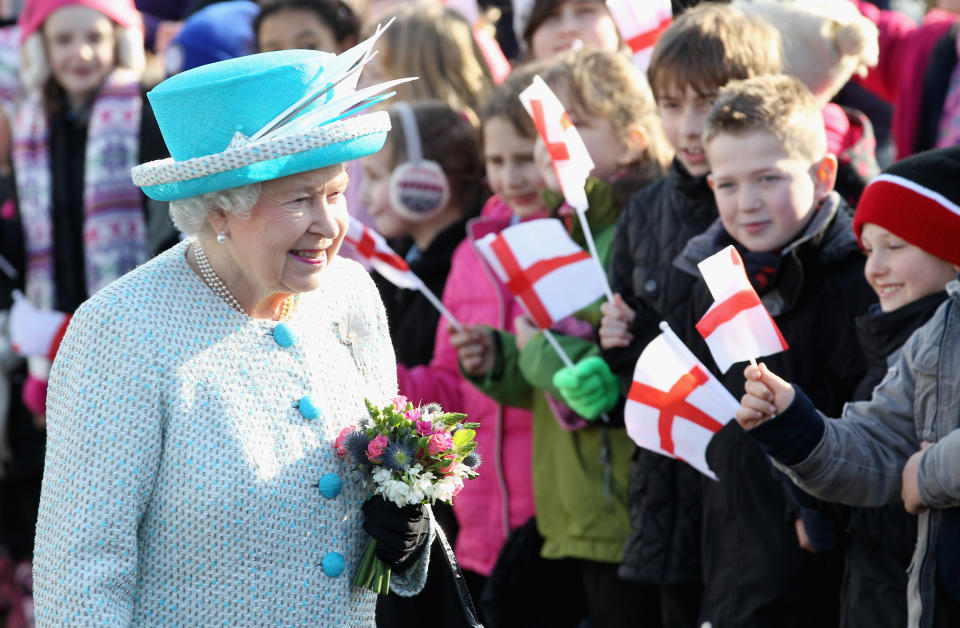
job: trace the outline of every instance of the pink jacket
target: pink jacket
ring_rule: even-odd
[[[476,436],[483,461],[478,477],[465,483],[464,489],[454,500],[454,509],[460,528],[456,542],[456,556],[463,567],[486,576],[490,574],[508,532],[534,515],[534,505],[531,472],[531,412],[525,409],[501,406],[475,388],[460,374],[456,352],[449,340],[446,321],[442,320],[437,331],[433,358],[429,365],[410,368],[398,367],[399,391],[413,402],[439,402],[444,409],[465,411],[471,420],[480,423]],[[484,324],[512,332],[514,318],[524,311],[476,253],[474,242],[488,233],[498,232],[510,224],[512,211],[495,195],[485,204],[481,216],[467,223],[468,238],[454,251],[442,301],[458,321],[467,325]]]
[[[878,27],[880,55],[878,65],[869,72],[868,76],[858,81],[877,96],[893,103],[892,132],[896,148],[896,158],[901,159],[913,153],[922,106],[924,71],[935,44],[960,17],[955,14],[937,9],[929,10],[919,27],[907,16],[893,11],[882,11],[865,0],[857,0],[858,10]]]

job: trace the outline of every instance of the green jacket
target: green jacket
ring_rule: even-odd
[[[630,459],[635,447],[623,428],[611,428],[592,425],[576,431],[568,431],[561,427],[548,403],[545,392],[558,400],[563,399],[552,384],[552,375],[564,365],[542,333],[536,334],[520,352],[513,335],[500,330],[492,330],[497,336],[496,366],[482,378],[466,377],[483,392],[501,403],[530,408],[533,415],[533,480],[538,529],[545,540],[542,553],[546,559],[575,558],[603,562],[620,563],[623,543],[630,530],[627,508],[627,481]],[[604,268],[608,269],[616,220],[620,207],[614,207],[608,184],[591,178],[586,186],[591,208],[586,214]],[[591,340],[553,334],[574,362],[599,353],[599,347]],[[600,300],[574,315],[596,327],[600,323]],[[570,230],[573,240],[587,248],[577,217],[573,215]],[[604,438],[609,443],[609,468],[600,461]],[[561,198],[547,195],[548,203],[558,207]]]

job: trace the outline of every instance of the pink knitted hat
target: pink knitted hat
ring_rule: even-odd
[[[128,28],[138,28],[142,31],[142,20],[134,5],[133,0],[27,0],[18,20],[21,45],[33,33],[40,29],[44,22],[50,14],[59,9],[67,6],[78,5],[87,7],[100,12],[121,26]]]

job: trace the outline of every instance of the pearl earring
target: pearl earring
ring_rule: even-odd
[[[217,234],[216,239],[219,245],[220,244],[224,244],[227,238],[227,236],[225,230],[222,230]]]

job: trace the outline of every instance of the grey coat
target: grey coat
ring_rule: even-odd
[[[900,500],[902,470],[907,459],[919,449],[922,440],[934,443],[922,456],[919,471],[919,488],[922,502],[931,509],[919,516],[917,545],[909,571],[908,594],[909,626],[924,628],[933,626],[936,582],[935,555],[941,517],[940,509],[960,506],[960,330],[960,280],[947,285],[949,297],[928,322],[911,336],[898,359],[875,390],[870,400],[846,404],[842,414],[843,420],[824,420],[824,432],[818,443],[805,459],[788,467],[776,462],[806,491],[824,499],[859,506],[876,506]]]

